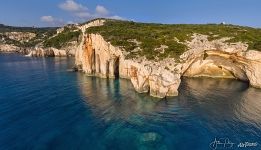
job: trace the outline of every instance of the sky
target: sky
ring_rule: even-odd
[[[39,27],[54,26],[61,26],[70,23],[78,23],[87,21],[94,18],[100,17],[117,19],[130,20],[140,22],[167,23],[168,24],[194,24],[217,23],[225,22],[225,23],[248,26],[261,28],[261,0],[159,0],[84,0],[0,0],[0,23],[3,24],[17,26],[35,26]]]

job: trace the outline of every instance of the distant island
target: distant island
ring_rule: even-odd
[[[261,88],[261,29],[225,24],[206,24],[202,25],[192,24],[175,24],[171,25],[167,24],[141,23],[100,18],[86,22],[82,24],[75,24],[69,25],[59,28],[45,28],[15,27],[0,25],[0,51],[5,52],[18,52],[31,57],[48,57],[75,56],[75,70],[104,78],[125,78],[130,79],[137,92],[144,93],[148,93],[152,96],[161,98],[178,95],[178,88],[180,84],[182,76],[195,77],[199,77],[203,76],[219,78],[232,78],[248,82],[254,87]]]

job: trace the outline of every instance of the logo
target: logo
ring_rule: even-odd
[[[241,142],[237,144],[232,142],[229,138],[218,138],[220,139],[215,138],[213,142],[209,143],[211,144],[209,145],[212,150],[216,150],[229,149],[244,148],[247,148],[248,149],[252,147],[256,147],[260,145],[259,144],[258,142]]]
[[[211,145],[209,145],[212,150],[223,149],[232,149],[235,144],[236,143],[231,142],[228,138],[222,138],[218,139],[216,137],[214,141],[209,144]]]

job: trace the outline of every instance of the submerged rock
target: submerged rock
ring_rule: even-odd
[[[153,132],[149,132],[147,133],[143,133],[140,137],[140,141],[141,143],[148,142],[155,142],[161,140],[162,137],[157,133]]]

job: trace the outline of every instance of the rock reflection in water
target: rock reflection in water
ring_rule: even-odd
[[[85,101],[90,108],[94,111],[94,114],[108,121],[112,119],[116,120],[118,119],[122,119],[126,121],[134,115],[140,115],[145,113],[149,113],[157,111],[163,107],[157,107],[157,103],[161,100],[156,98],[151,97],[147,94],[140,94],[136,92],[129,80],[125,79],[116,79],[118,80],[110,79],[105,79],[93,77],[89,77],[79,74],[78,77],[83,82],[80,84],[81,92],[85,97]]]
[[[241,133],[243,135],[250,135],[254,138],[255,137],[261,137],[261,130],[257,130],[260,132],[253,131],[261,128],[261,90],[255,88],[249,87],[248,83],[239,81],[232,79],[224,79],[202,78],[184,78],[181,85],[179,98],[180,102],[179,104],[185,109],[186,108],[195,113],[195,118],[199,118],[205,120],[203,123],[208,129],[209,127],[209,132],[215,132],[220,135],[225,135],[231,137],[238,138],[238,133]],[[227,131],[230,130],[233,134],[228,134]],[[225,128],[228,130],[223,130]]]

